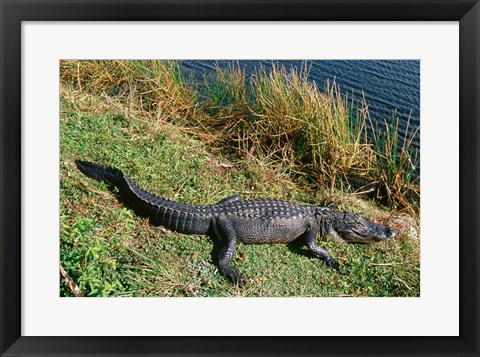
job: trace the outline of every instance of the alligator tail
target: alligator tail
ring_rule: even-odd
[[[121,199],[140,216],[150,218],[150,222],[155,225],[161,225],[174,231],[185,233],[206,234],[209,226],[209,217],[198,218],[201,207],[173,201],[157,196],[145,190],[128,177],[119,169],[95,163],[79,160],[74,161],[78,169],[85,175],[98,181],[104,181],[113,188],[117,188]]]
[[[120,194],[120,198],[138,214],[143,217],[147,216],[153,207],[150,202],[155,196],[144,190],[129,178],[123,174],[122,170],[108,166],[96,163],[80,160],[75,160],[77,168],[85,175],[98,181],[102,181],[108,184],[112,190],[116,188]],[[147,196],[150,200],[146,200]]]
[[[100,164],[90,162],[81,160],[75,160],[76,165],[79,171],[80,171],[87,176],[94,179],[98,181],[103,181],[112,186],[117,187],[121,187],[125,180],[123,173],[121,170]]]

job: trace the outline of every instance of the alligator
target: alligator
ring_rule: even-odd
[[[208,235],[218,246],[218,252],[215,256],[215,262],[221,274],[240,287],[244,285],[245,280],[241,272],[230,264],[236,245],[237,240],[243,243],[286,243],[301,239],[311,252],[329,267],[339,270],[339,264],[317,240],[317,235],[323,237],[329,235],[347,242],[372,243],[395,237],[396,233],[392,228],[367,221],[358,214],[342,211],[333,210],[330,205],[313,206],[299,204],[283,200],[266,198],[244,199],[237,195],[224,198],[215,204],[195,205],[174,201],[154,195],[141,187],[117,168],[80,160],[75,160],[77,168],[88,177],[107,183],[111,189],[117,189],[121,199],[140,216],[149,218],[150,223],[155,226],[162,226],[172,231],[187,234]]]

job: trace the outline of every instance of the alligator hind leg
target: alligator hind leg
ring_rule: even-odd
[[[339,264],[328,252],[323,246],[318,243],[316,237],[318,231],[314,228],[310,227],[305,234],[305,239],[308,249],[316,256],[326,263],[330,267],[335,268],[333,269],[339,270]]]
[[[236,233],[230,221],[225,218],[219,217],[213,222],[212,232],[220,247],[217,258],[217,265],[221,274],[230,279],[235,284],[242,288],[244,281],[243,276],[239,270],[229,265],[234,253],[236,245]]]

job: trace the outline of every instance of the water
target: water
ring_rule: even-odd
[[[420,124],[420,60],[322,60],[320,61],[308,61],[309,73],[308,80],[316,82],[318,87],[322,89],[327,80],[334,80],[340,87],[342,93],[348,93],[350,98],[352,93],[358,99],[362,98],[362,91],[364,92],[373,124],[378,123],[380,128],[384,126],[384,121],[391,122],[395,110],[399,120],[399,133],[402,140],[405,136],[407,121],[410,116],[409,132],[413,129],[419,128]],[[182,62],[183,69],[187,72],[192,72],[196,81],[201,83],[203,75],[208,75],[215,71],[216,62],[222,68],[228,66],[230,61],[194,60]],[[253,61],[249,60],[237,61],[241,67],[245,69],[247,76],[254,73],[256,68],[262,65],[268,70],[272,68],[272,61],[268,60]],[[287,68],[294,67],[299,69],[306,64],[303,60],[274,61]],[[411,146],[420,152],[419,129]]]

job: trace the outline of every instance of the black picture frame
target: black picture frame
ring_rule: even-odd
[[[233,0],[229,1],[213,0],[150,0],[98,1],[80,0],[72,1],[38,0],[26,1],[0,0],[1,24],[0,50],[1,54],[0,139],[1,151],[0,172],[0,240],[0,299],[0,352],[2,356],[73,355],[246,355],[333,355],[337,356],[380,355],[411,356],[416,355],[479,356],[479,239],[478,230],[479,176],[479,54],[480,6],[477,0],[296,0]],[[315,21],[459,21],[460,33],[460,254],[460,337],[454,337],[39,337],[21,336],[21,186],[22,179],[21,162],[21,21],[82,21],[142,21],[177,20],[192,21],[209,20],[240,21],[244,20],[257,21]],[[236,322],[220,320],[228,330],[228,324]],[[449,264],[447,256],[444,264]],[[449,288],[446,280],[445,289]]]

